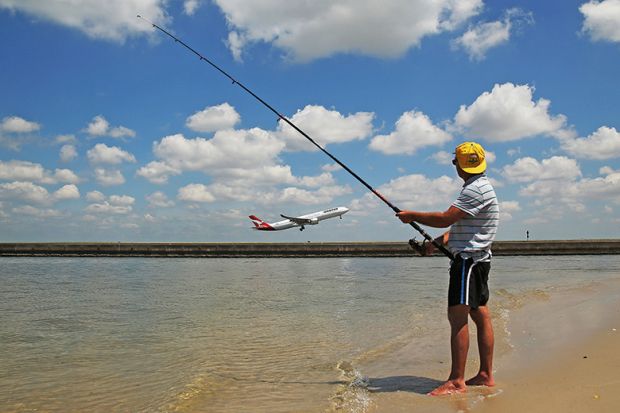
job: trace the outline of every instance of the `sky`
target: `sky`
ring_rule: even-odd
[[[620,0],[486,0],[272,0],[266,1],[238,0],[0,0],[0,241],[245,242],[400,241],[420,235],[396,218],[393,211],[349,174],[240,87],[136,15],[169,30],[266,101],[402,210],[445,211],[458,196],[462,183],[451,163],[455,146],[464,141],[478,141],[487,151],[488,175],[496,189],[502,212],[497,240],[531,240],[620,238]],[[269,222],[338,206],[351,209],[342,219],[330,219],[317,226],[274,232],[253,231],[248,216],[253,214]],[[427,228],[433,236],[443,231]]]

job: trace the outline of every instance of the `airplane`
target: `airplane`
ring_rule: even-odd
[[[253,215],[249,216],[255,226],[251,229],[265,231],[273,231],[287,229],[300,226],[300,231],[305,230],[305,225],[316,225],[323,220],[335,217],[340,217],[342,220],[342,215],[349,211],[349,209],[345,207],[336,207],[296,217],[287,216],[282,214],[281,215],[285,220],[272,223],[268,223]]]

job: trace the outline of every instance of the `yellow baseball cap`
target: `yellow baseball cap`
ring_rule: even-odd
[[[456,147],[455,152],[456,161],[457,161],[460,168],[464,171],[471,174],[478,174],[484,172],[486,169],[485,153],[484,149],[480,144],[473,142],[464,142]]]

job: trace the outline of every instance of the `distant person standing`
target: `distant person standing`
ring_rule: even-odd
[[[529,241],[529,230],[526,230],[526,240]]]
[[[423,225],[439,228],[451,227],[449,231],[436,239],[438,243],[447,245],[456,258],[451,262],[448,298],[448,317],[451,328],[451,371],[448,380],[429,394],[434,395],[441,395],[466,391],[466,385],[477,385],[494,386],[492,367],[494,344],[494,336],[490,314],[487,304],[489,298],[488,279],[491,257],[491,245],[495,237],[499,220],[499,207],[495,192],[485,173],[486,169],[485,153],[482,146],[474,142],[465,142],[456,147],[455,156],[452,162],[464,184],[459,196],[445,212],[431,212],[403,211],[396,214],[403,223],[417,222]],[[476,323],[480,362],[480,368],[477,375],[466,381],[464,377],[469,343],[468,316]],[[432,243],[427,243],[424,256],[432,254],[435,249]]]

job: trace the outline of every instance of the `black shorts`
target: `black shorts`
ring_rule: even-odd
[[[490,269],[490,262],[479,262],[475,263],[472,258],[464,259],[458,254],[450,266],[450,277],[448,297],[448,306],[463,305],[467,305],[476,310],[479,306],[485,306],[489,300],[488,277]]]

